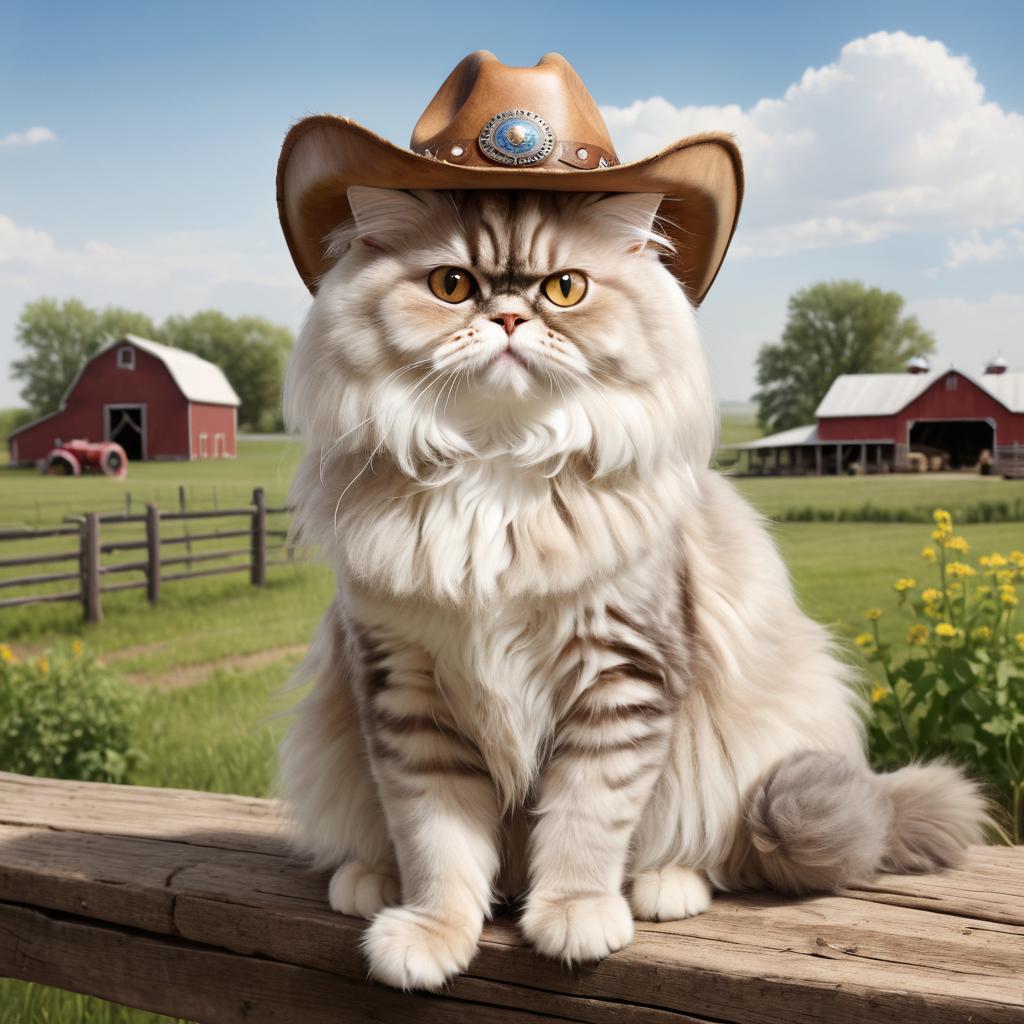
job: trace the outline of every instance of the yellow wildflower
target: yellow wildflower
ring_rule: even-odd
[[[953,561],[946,568],[947,574],[954,578],[962,578],[971,577],[976,575],[976,570],[970,565],[966,563],[958,561]]]
[[[1024,632],[1016,634],[1014,638],[1019,648],[1024,652]]]
[[[72,654],[77,657],[83,653],[84,645],[82,641],[76,638],[72,642],[71,646]]]
[[[1024,569],[1024,551],[1016,550],[1012,550],[1009,556],[1009,560],[1015,564],[1019,568]]]
[[[995,573],[995,577],[998,584],[1003,585],[1010,584],[1014,581],[1016,574],[1014,570],[1000,570]]]
[[[12,663],[16,661],[16,658],[9,644],[5,643],[0,643],[0,661],[7,663]]]
[[[934,564],[937,559],[937,554],[935,548],[927,546],[921,549],[921,557],[930,563]]]
[[[989,555],[979,557],[979,563],[986,568],[1001,568],[1008,564],[1006,559],[1001,553],[995,552]]]
[[[992,591],[991,587],[982,585],[975,588],[975,595],[978,597],[986,597],[991,595]]]
[[[866,618],[871,621],[877,621],[882,617],[883,613],[882,609],[874,607],[867,610],[866,614]]]
[[[49,660],[45,654],[39,657],[38,662],[38,667],[41,674],[47,674],[49,670]]]
[[[922,646],[926,643],[930,633],[928,625],[918,623],[911,626],[907,633],[907,640],[911,645],[918,646]]]
[[[917,584],[915,579],[911,578],[900,578],[895,582],[894,587],[895,590],[900,593],[916,588]]]
[[[1009,588],[1007,589],[1001,589],[1000,598],[1001,603],[1009,607],[1015,607],[1019,604],[1019,600],[1013,588]]]
[[[943,613],[941,608],[936,605],[926,605],[923,609],[923,613],[930,618],[935,619],[940,618]]]
[[[941,622],[935,626],[935,634],[940,637],[945,639],[950,638],[955,638],[958,634],[958,629],[953,625],[947,622]]]
[[[953,581],[948,584],[947,589],[947,593],[950,598],[959,598],[963,593],[963,584],[958,581]]]
[[[873,703],[877,703],[887,695],[888,691],[886,687],[879,685],[875,685],[871,692],[871,699]]]
[[[943,591],[935,588],[926,588],[922,593],[922,599],[929,604],[934,604],[939,602],[943,599],[944,595]]]
[[[969,544],[965,538],[961,536],[950,536],[944,540],[944,548],[951,549],[959,552],[962,554],[967,554],[969,550]]]
[[[971,634],[972,638],[976,640],[987,640],[991,639],[992,631],[988,625],[982,625],[972,629]]]
[[[940,508],[933,511],[933,519],[937,525],[941,526],[952,524],[952,515],[946,510]]]
[[[874,639],[872,635],[868,633],[862,633],[857,636],[854,641],[857,646],[866,647],[874,643]]]

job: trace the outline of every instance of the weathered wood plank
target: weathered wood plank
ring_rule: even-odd
[[[514,922],[501,918],[486,928],[478,957],[445,996],[462,1011],[445,1019],[466,1020],[473,1002],[596,1024],[713,1020],[746,1024],[784,1024],[828,1020],[865,1024],[884,1022],[1024,1021],[1023,850],[975,849],[965,870],[930,876],[884,876],[870,886],[834,896],[792,901],[773,896],[718,897],[709,913],[688,921],[639,925],[635,944],[601,963],[571,971],[539,959],[521,943]],[[325,904],[326,877],[307,871],[286,850],[278,805],[236,797],[0,777],[0,892],[0,900],[101,921],[231,955],[243,962],[273,963],[323,973],[372,994],[357,946],[365,923],[332,913]]]
[[[69,989],[142,1009],[177,1016],[205,1024],[290,1024],[301,1020],[302,1024],[439,1024],[470,1019],[476,1024],[536,1024],[558,1019],[582,1020],[578,1017],[558,1018],[526,1010],[459,1001],[437,996],[405,994],[346,980],[328,973],[153,937],[77,919],[66,919],[29,908],[0,904],[0,974]]]

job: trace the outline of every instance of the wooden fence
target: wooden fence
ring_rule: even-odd
[[[80,602],[88,622],[102,621],[102,594],[145,589],[150,604],[158,604],[163,584],[233,573],[248,573],[252,585],[261,586],[266,582],[268,568],[293,562],[293,549],[287,539],[287,527],[268,527],[268,517],[286,514],[287,506],[267,506],[263,488],[255,488],[250,507],[194,511],[182,510],[166,512],[149,503],[144,514],[92,512],[69,518],[72,522],[53,528],[0,531],[0,545],[18,545],[14,557],[0,557],[0,570],[74,563],[74,568],[0,577],[0,592],[31,589],[50,584],[67,584],[67,588],[52,592],[25,592],[0,599],[0,608],[46,603]],[[54,552],[27,554],[23,550],[30,541],[74,537],[73,546]],[[232,547],[208,547],[209,542],[233,541]],[[205,525],[199,532],[191,532],[189,524],[199,522]],[[122,534],[122,528],[127,528],[130,536],[106,536],[107,532]],[[176,535],[168,535],[167,525],[177,529]],[[208,525],[215,520],[229,525]]]
[[[354,1024],[371,1021],[399,1024],[535,1024],[552,1021],[598,1024],[808,1024],[815,1021],[848,1024],[1020,1024],[1024,1017],[1024,848],[975,847],[962,869],[930,875],[886,875],[834,895],[792,899],[769,895],[718,895],[707,912],[691,919],[662,923],[638,922],[635,942],[597,965],[566,966],[536,957],[506,914],[488,924],[468,972],[436,995],[399,992],[368,983],[360,945],[366,922],[332,912],[327,905],[328,875],[307,870],[287,848],[282,810],[274,801],[206,793],[30,778],[0,773],[0,975],[91,994],[139,1008],[211,1024]]]

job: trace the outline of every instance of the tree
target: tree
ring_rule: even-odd
[[[55,410],[82,364],[104,344],[127,333],[153,337],[154,323],[144,314],[114,307],[96,311],[75,298],[60,303],[50,298],[44,298],[24,306],[16,328],[16,339],[24,355],[12,363],[12,376],[23,382],[20,394],[35,416]]]
[[[245,429],[267,432],[282,430],[281,395],[284,367],[293,343],[291,332],[260,317],[246,316],[233,319],[218,311],[208,310],[189,316],[174,316],[167,319],[157,333],[156,340],[192,352],[222,368],[241,399],[238,423]]]
[[[789,301],[787,322],[780,342],[764,344],[757,357],[758,420],[767,431],[777,431],[813,422],[815,410],[837,375],[850,373],[899,372],[910,358],[934,352],[934,337],[923,329],[915,317],[903,315],[904,299],[897,293],[869,287],[857,281],[820,282],[793,294]]]

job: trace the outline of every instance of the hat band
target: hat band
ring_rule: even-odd
[[[544,168],[550,170],[553,162],[565,163],[574,169],[599,169],[616,166],[619,162],[615,154],[597,145],[585,142],[562,141],[555,142],[551,154],[544,160],[535,164],[517,166],[515,170],[529,170],[535,168]],[[415,153],[428,158],[451,164],[489,167],[500,166],[484,157],[479,149],[478,138],[468,139],[453,139],[412,148]]]

